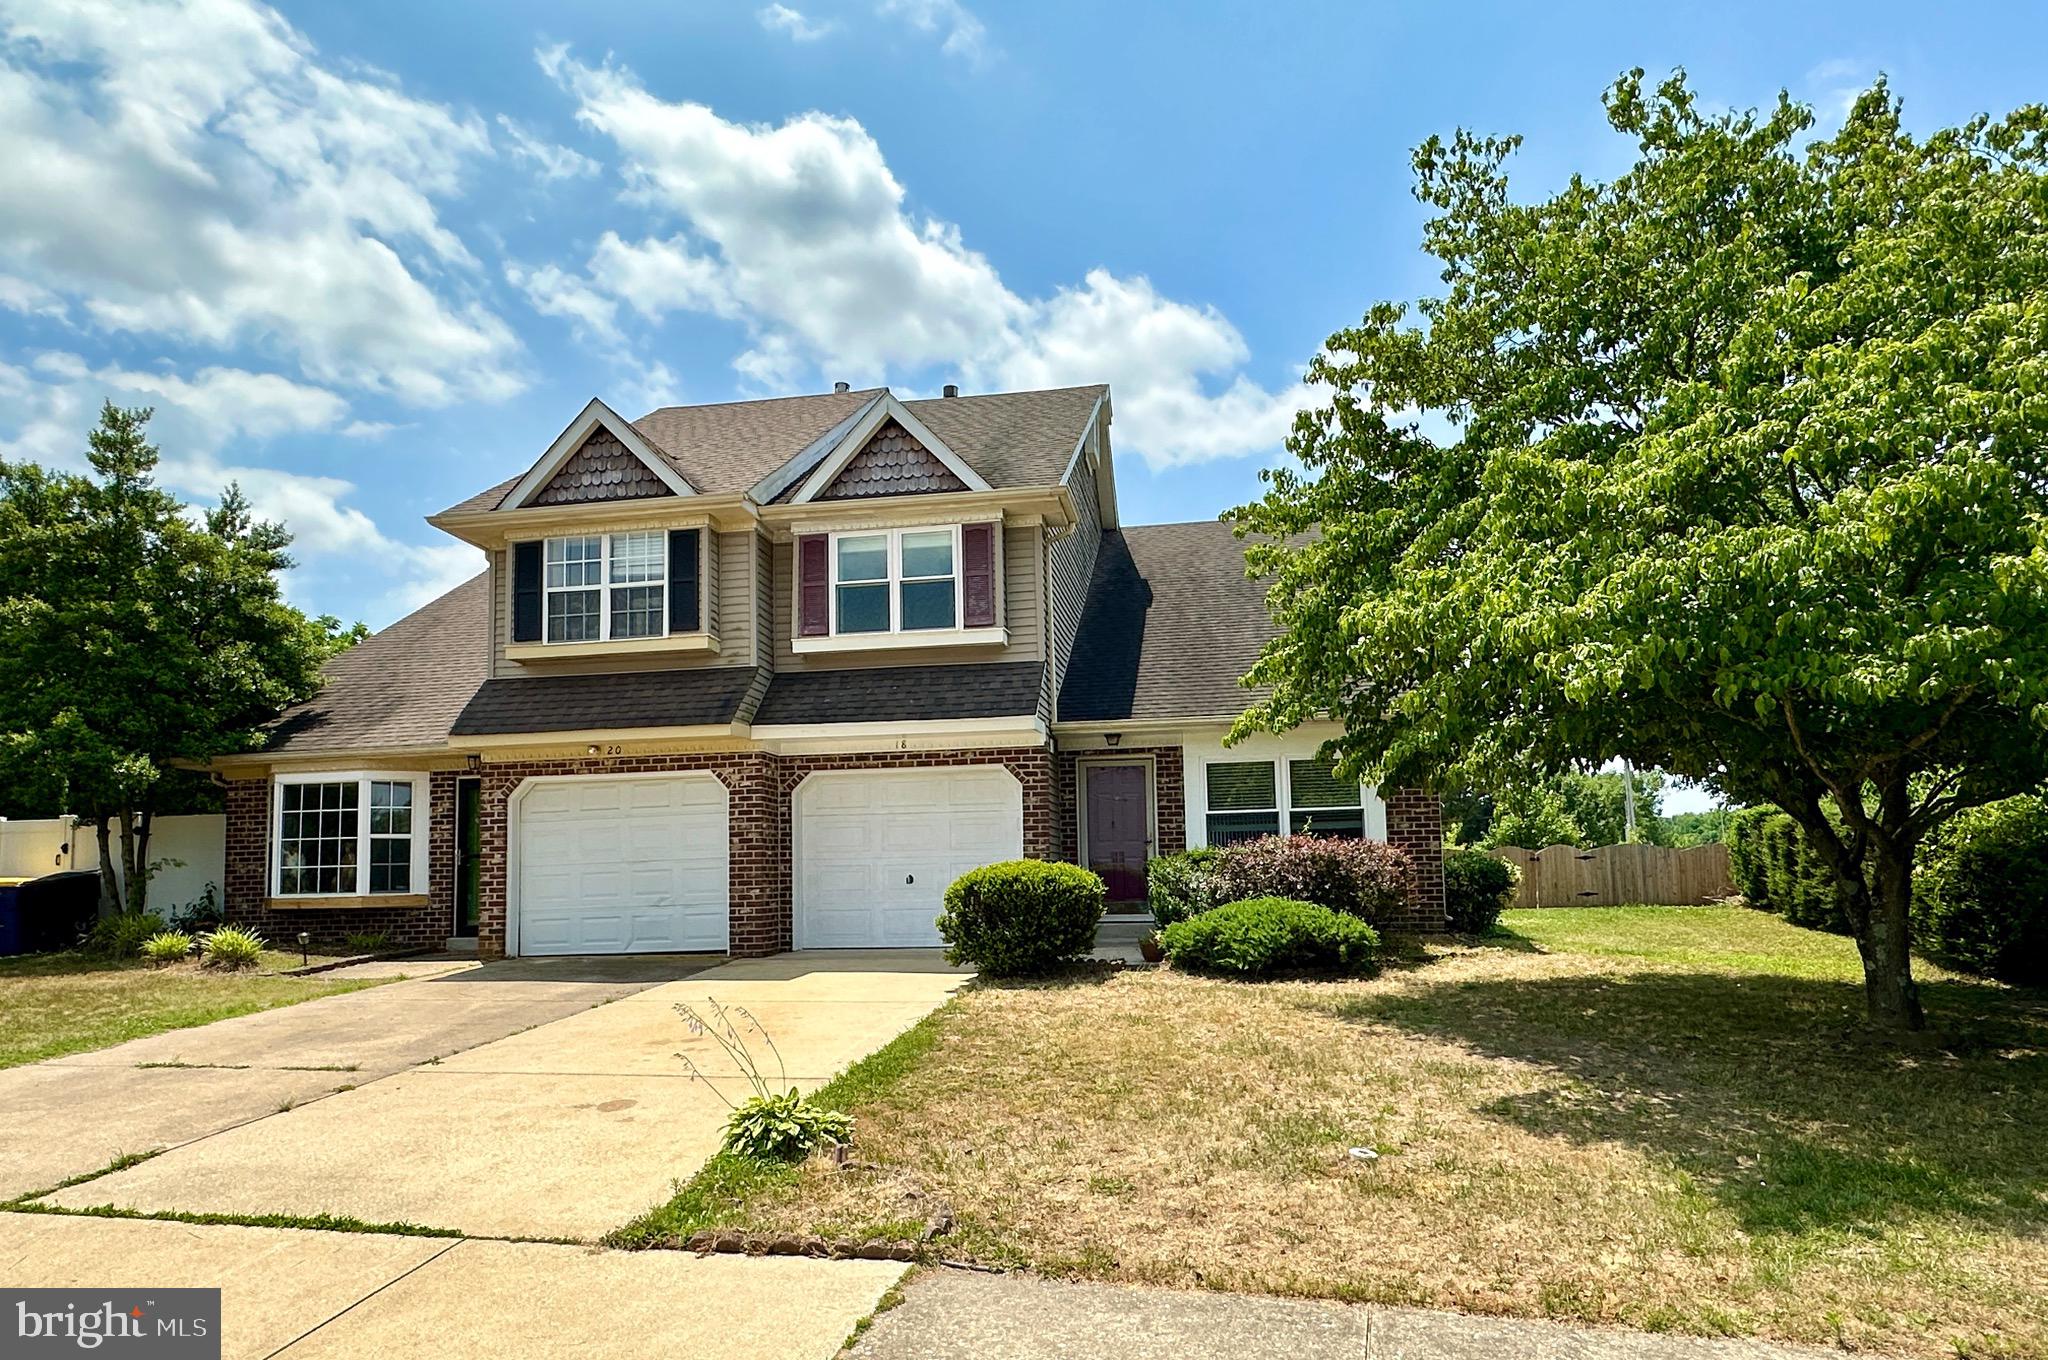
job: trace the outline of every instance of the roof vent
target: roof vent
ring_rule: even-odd
[[[850,384],[845,381],[838,381],[834,383],[833,390],[835,394],[842,394],[850,391]]]
[[[958,385],[949,383],[944,385],[942,389],[942,395],[946,398],[957,398],[960,394],[960,389]]]

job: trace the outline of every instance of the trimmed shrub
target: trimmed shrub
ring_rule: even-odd
[[[1514,865],[1482,850],[1466,848],[1449,848],[1444,853],[1443,870],[1448,929],[1457,933],[1484,935],[1496,928],[1501,912],[1512,902],[1519,874]]]
[[[181,961],[190,955],[193,938],[181,930],[166,930],[153,935],[141,945],[141,954],[155,964],[164,965]]]
[[[937,924],[951,962],[971,964],[988,976],[1029,976],[1049,972],[1090,952],[1105,908],[1106,889],[1101,877],[1076,865],[1030,860],[995,863],[966,873],[949,886]]]
[[[1270,897],[1313,903],[1378,925],[1400,913],[1413,892],[1413,868],[1407,854],[1383,842],[1351,838],[1269,835],[1227,846],[1216,863],[1216,881],[1223,900],[1231,902]]]
[[[87,953],[111,959],[133,959],[139,955],[145,942],[166,930],[166,921],[154,912],[135,913],[124,911],[97,921],[88,934],[83,947]]]
[[[1795,820],[1780,811],[1763,821],[1761,844],[1767,898],[1770,908],[1781,913],[1790,924],[1841,934],[1849,933],[1835,893],[1833,876],[1812,848]]]
[[[235,970],[255,966],[268,944],[260,935],[236,926],[223,926],[200,936],[202,965],[209,967]]]
[[[1916,934],[1927,951],[1958,968],[2022,985],[2048,985],[2048,803],[2027,795],[1958,813],[1926,852],[1915,877],[1914,914]]]
[[[1763,842],[1763,828],[1772,817],[1784,815],[1771,806],[1756,806],[1737,810],[1731,816],[1726,834],[1730,876],[1736,890],[1750,907],[1762,910],[1778,910],[1769,897],[1766,857]]]
[[[1218,905],[1222,900],[1216,882],[1216,866],[1221,852],[1215,848],[1199,847],[1176,854],[1154,857],[1148,861],[1148,904],[1156,926],[1161,929]]]
[[[1360,918],[1308,902],[1270,896],[1228,903],[1170,925],[1161,933],[1165,955],[1177,967],[1244,978],[1260,978],[1294,972],[1334,972],[1355,975],[1375,970],[1380,936]]]

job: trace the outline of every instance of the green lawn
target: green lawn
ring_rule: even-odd
[[[1936,1038],[1898,1047],[1863,1030],[1860,974],[1852,944],[1743,909],[1634,908],[1512,912],[1498,941],[1428,950],[1424,960],[1363,982],[1236,984],[1153,970],[971,989],[830,1092],[856,1119],[855,1169],[762,1170],[719,1159],[672,1203],[618,1235],[621,1243],[671,1246],[698,1226],[902,1238],[943,1200],[959,1219],[942,1254],[1062,1276],[1408,1304],[1695,1333],[1753,1335],[1915,1355],[2048,1356],[2048,998],[1920,968]]]
[[[187,964],[160,971],[143,964],[114,964],[69,952],[0,961],[0,1068],[106,1047],[127,1040],[376,985],[372,980],[335,981],[318,976],[299,978],[251,973],[218,973]]]

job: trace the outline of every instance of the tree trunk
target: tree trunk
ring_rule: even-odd
[[[95,812],[94,819],[100,878],[100,915],[118,914],[122,909],[122,897],[110,840],[110,816],[104,812]]]
[[[1880,843],[1875,849],[1865,922],[1856,939],[1864,970],[1867,1007],[1871,1021],[1881,1028],[1898,1031],[1919,1031],[1926,1025],[1917,985],[1911,976],[1911,939],[1912,851],[1897,852]]]
[[[124,809],[119,815],[122,873],[125,880],[123,910],[131,910],[135,894],[134,862],[135,856],[135,842],[134,829],[130,813]]]
[[[123,812],[123,818],[127,909],[138,914],[146,910],[149,881],[149,844],[152,831],[153,813],[145,808],[137,812]]]

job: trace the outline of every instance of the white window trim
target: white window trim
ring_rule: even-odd
[[[889,638],[942,639],[987,629],[967,630],[962,627],[963,606],[962,535],[959,524],[834,531],[828,535],[828,637],[835,639]],[[935,629],[905,629],[901,622],[901,590],[906,581],[902,569],[902,538],[907,534],[924,534],[948,531],[951,537],[952,570],[949,576],[907,578],[912,582],[951,581],[953,585],[953,625]],[[885,585],[889,602],[889,627],[886,631],[846,633],[841,631],[839,612],[839,545],[844,538],[868,538],[880,536],[886,540],[886,579],[879,581],[855,581],[847,585]]]
[[[271,898],[285,900],[357,897],[368,900],[427,896],[431,810],[431,777],[425,772],[397,770],[341,770],[275,774],[272,780],[267,882]],[[283,893],[282,888],[282,826],[284,785],[351,783],[358,785],[356,887],[348,892]],[[412,786],[413,828],[411,835],[410,887],[403,892],[371,893],[370,888],[371,797],[369,785],[373,783],[407,783]]]
[[[553,535],[542,540],[542,597],[541,606],[542,646],[595,648],[621,643],[651,642],[668,638],[671,604],[666,532],[659,529]],[[557,639],[550,636],[550,601],[555,594],[586,593],[592,586],[553,586],[547,582],[550,544],[593,538],[601,540],[599,575],[600,633],[597,639]],[[612,590],[659,585],[662,590],[662,604],[659,614],[660,631],[631,638],[612,637]],[[614,538],[651,533],[661,540],[656,558],[660,573],[659,579],[616,583],[611,581]],[[704,551],[700,534],[700,556]]]
[[[1289,835],[1295,811],[1309,813],[1351,811],[1351,806],[1296,809],[1293,805],[1291,781],[1291,762],[1317,758],[1312,751],[1308,754],[1283,754],[1265,758],[1224,753],[1211,757],[1205,756],[1199,763],[1199,787],[1201,792],[1202,812],[1199,825],[1202,846],[1210,845],[1209,822],[1211,817],[1222,815],[1233,816],[1275,812],[1277,834]],[[1219,809],[1209,805],[1207,771],[1212,765],[1254,765],[1262,763],[1273,766],[1276,808]],[[1377,790],[1360,782],[1358,807],[1362,834],[1368,838],[1384,839],[1384,828],[1375,836],[1373,808]]]

